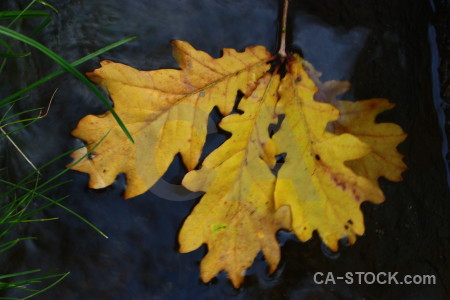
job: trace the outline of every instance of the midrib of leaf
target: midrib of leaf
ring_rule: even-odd
[[[313,157],[316,152],[313,145],[312,144],[313,140],[315,141],[316,139],[312,137],[311,132],[312,132],[310,124],[307,121],[305,113],[305,110],[307,106],[301,101],[300,97],[300,93],[293,75],[289,73],[291,83],[293,87],[295,99],[296,99],[296,103],[298,104],[300,113],[301,113],[302,118],[305,123],[305,126],[308,142],[309,147],[307,147],[306,151],[310,151],[312,155],[311,157]],[[303,79],[301,83],[299,84],[305,88],[309,89],[311,89],[303,84]],[[314,170],[310,177],[312,177],[316,169],[316,167],[314,166]],[[320,162],[314,161],[314,165],[315,165],[319,163]],[[317,185],[315,184],[314,184],[316,189],[317,189]],[[297,123],[302,121],[303,120],[299,120]],[[292,128],[296,127],[298,126],[292,126]],[[312,107],[311,107],[311,109],[316,109]],[[314,180],[312,180],[312,183],[314,183]],[[314,99],[312,101],[316,102]],[[322,190],[321,188],[318,189]]]
[[[230,157],[230,159],[243,151],[245,151],[244,155],[239,168],[239,173],[235,178],[232,184],[235,184],[239,178],[238,182],[240,188],[242,184],[242,180],[241,180],[245,166],[244,163],[247,159],[250,141],[254,132],[257,127],[255,125],[259,119],[261,108],[264,104],[266,95],[269,88],[272,83],[273,77],[271,77],[270,81],[265,89],[261,99],[258,104],[258,114],[255,114],[255,118],[253,120],[251,128],[252,128],[247,140],[246,147],[242,150],[237,152]],[[241,194],[242,188],[239,189],[239,195],[240,195],[238,203],[238,207],[240,207],[242,202],[241,199],[242,199]],[[234,219],[240,211],[238,208],[230,219]],[[223,161],[219,166],[223,164],[226,161]],[[259,189],[261,189],[259,185],[257,185]],[[257,181],[252,181],[255,182]]]
[[[299,119],[295,124],[291,125],[291,128],[299,128],[295,125],[303,121],[305,124],[306,133],[308,142],[308,146],[304,152],[303,150],[301,154],[304,161],[306,159],[302,156],[309,151],[310,151],[313,157],[316,152],[312,143],[313,140],[311,126],[307,120],[305,114],[305,108],[307,107],[300,98],[300,93],[294,77],[291,73],[286,74],[287,77],[289,75],[290,84],[292,85],[296,102],[299,108],[299,110],[302,119]],[[320,194],[328,196],[326,192],[321,187],[317,185],[313,179],[312,181],[316,190],[318,189],[322,191]],[[314,170],[311,175],[311,179],[316,169],[315,165],[320,162],[314,161]],[[307,89],[311,89],[304,85],[303,80],[300,83],[300,85]],[[316,108],[311,107],[312,110]],[[309,167],[307,171],[310,171]],[[288,130],[287,128],[284,130]]]
[[[295,98],[300,108],[300,111],[305,124],[306,133],[308,138],[309,144],[307,151],[310,150],[313,158],[313,156],[316,152],[312,144],[313,138],[311,134],[312,130],[310,125],[306,118],[304,109],[306,106],[300,99],[298,87],[295,83],[294,75],[293,77],[290,73],[290,79],[294,89],[295,94]],[[331,204],[329,200],[332,198],[327,190],[322,188],[321,185],[317,185],[312,179],[312,183],[313,183],[316,190],[320,190],[322,195],[325,196],[326,200],[325,204],[328,209],[326,209],[328,212],[331,207],[332,212],[329,212],[339,217],[339,212],[337,211],[335,206]],[[335,173],[327,166],[325,166],[329,173]],[[320,164],[324,165],[322,162],[314,161],[314,165],[321,163]],[[299,84],[305,88],[310,89],[301,82]],[[340,173],[335,175],[340,177]],[[316,108],[311,107],[312,110]],[[318,140],[315,137],[314,140]],[[315,103],[316,101],[313,99]],[[312,178],[312,173],[311,176]]]
[[[306,132],[310,147],[308,148],[313,151],[313,147],[312,144],[313,138],[311,134],[312,129],[311,131],[310,125],[306,118],[305,113],[305,106],[303,102],[301,100],[299,95],[299,91],[297,85],[295,84],[295,80],[293,75],[289,73],[289,77],[292,85],[293,87],[295,99],[297,100],[296,103],[298,104],[300,113],[301,113],[302,118],[305,123]],[[310,88],[302,84],[302,82],[299,84],[308,89]],[[303,120],[299,120],[300,123]]]
[[[159,110],[150,121],[146,120],[141,122],[133,122],[136,123],[144,123],[148,124],[155,120],[159,119],[161,116],[169,111],[189,97],[207,90],[232,77],[237,76],[241,73],[258,67],[269,62],[275,58],[270,56],[267,60],[263,61],[229,74],[212,82],[205,86],[183,96],[179,98],[175,101],[169,105]],[[145,129],[149,125],[141,127],[135,131],[133,131],[133,135],[137,134],[141,131]],[[122,84],[133,87],[143,88],[142,87],[133,85],[126,83],[122,82]],[[157,89],[151,89],[158,91],[166,93],[167,92]],[[195,112],[198,108],[196,106]],[[171,94],[172,95],[178,95],[176,94]],[[126,124],[131,124],[127,122]],[[169,92],[166,94],[170,94]]]

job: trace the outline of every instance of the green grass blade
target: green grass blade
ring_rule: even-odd
[[[15,273],[3,275],[0,275],[0,280],[7,279],[5,278],[10,278],[19,276],[28,275],[34,273],[40,272],[42,270],[38,269],[34,269],[36,270],[31,270]]]
[[[56,13],[58,14],[59,13],[57,9],[52,5],[46,2],[47,1],[40,0],[35,1],[37,2],[47,7],[48,7]]]
[[[14,19],[18,17],[21,18],[46,18],[50,17],[49,13],[45,11],[37,10],[30,10],[26,11],[0,11],[0,20],[10,19]]]
[[[59,173],[48,180],[43,184],[38,187],[39,189],[42,188],[47,185],[51,182],[55,180],[67,172],[71,170],[71,168],[77,164],[86,157],[90,155],[103,141],[109,134],[110,133],[110,129],[102,138],[102,139],[98,142],[84,155],[80,158],[74,162],[73,162],[66,167],[66,169],[60,172]],[[42,167],[37,169],[37,171],[41,170]],[[80,149],[84,147],[85,146],[78,148]],[[45,166],[44,164],[43,168]]]
[[[26,240],[33,239],[37,239],[34,237],[22,237],[24,238],[20,238],[10,241],[9,241],[0,245],[0,253],[2,253],[8,250],[14,246],[21,241]]]
[[[26,299],[46,290],[59,282],[67,276],[71,272],[66,272],[68,273],[46,275],[42,275],[34,278],[15,281],[13,282],[0,282],[0,290],[5,289],[12,289],[10,288],[33,292],[35,293],[20,299]],[[58,280],[45,288],[39,290],[25,287],[25,286],[33,283],[41,283],[45,279],[50,279],[56,277],[60,277]],[[37,269],[15,273],[9,274],[2,276],[5,279],[34,274],[39,272],[42,270]],[[17,298],[6,298],[0,297],[0,299],[19,299]]]
[[[55,205],[51,202],[49,203],[48,203],[39,207],[40,208],[35,208],[35,209],[27,213],[22,215],[22,218],[26,218],[34,215],[40,211],[41,211],[53,205]],[[69,196],[65,196],[58,199],[54,200],[52,200],[56,203],[60,203],[70,197]],[[57,219],[56,217],[55,219]]]
[[[6,133],[7,134],[2,133],[0,136],[0,138],[2,138],[6,136],[16,132],[20,130],[29,126],[38,120],[40,118],[31,118],[29,122],[17,128]],[[20,123],[24,123],[19,121],[18,121]],[[13,121],[12,123],[8,123],[10,124],[14,123]]]
[[[50,198],[44,195],[30,189],[23,186],[19,186],[15,184],[11,184],[11,183],[4,180],[0,179],[0,183],[13,185],[16,189],[25,191],[26,192],[31,192],[35,194],[39,197],[46,200],[59,207],[65,210],[79,219],[85,223],[100,234],[101,235],[106,238],[108,238],[109,237],[105,234],[93,224],[89,221],[74,211],[69,208]]]
[[[16,119],[19,117],[24,114],[29,114],[38,111],[42,112],[43,108],[31,108],[33,109],[24,110],[19,112],[15,114],[9,115],[10,109],[6,112],[0,120],[0,126],[2,127],[7,126],[13,123],[16,123],[16,121],[10,122],[12,123],[4,124],[7,120]]]
[[[26,185],[34,181],[27,182],[32,176],[39,176],[39,172],[55,162],[60,159],[67,156],[75,151],[85,147],[84,145],[79,147],[65,152],[55,157],[46,163],[45,163],[36,170],[32,172],[20,180],[16,185]],[[65,173],[70,170],[70,168],[76,164],[80,161],[85,157],[94,151],[97,146],[109,135],[109,130],[102,139],[96,144],[94,146],[88,153],[75,162],[71,164],[67,168],[51,178],[47,180],[44,186],[55,180],[61,176]],[[12,189],[1,193],[0,198],[5,197],[12,193],[16,189]]]
[[[38,27],[35,28],[32,32],[32,34],[35,34],[40,31],[46,26],[50,23],[51,19],[50,17],[46,18],[45,18]]]
[[[31,54],[30,52],[22,54],[16,54],[12,48],[4,39],[0,39],[0,43],[8,50],[7,52],[3,54],[3,57],[7,57],[9,55],[14,58],[19,58],[23,57],[28,56]]]
[[[40,43],[18,32],[3,26],[0,26],[0,34],[5,35],[23,42],[37,49],[42,52],[57,63],[64,69],[78,79],[83,83],[103,102],[125,134],[129,138],[132,143],[135,143],[131,135],[126,127],[109,102],[106,98],[97,88],[97,87],[75,68],[65,60],[57,54],[51,50]]]
[[[4,215],[1,216],[0,224],[8,224],[4,230],[1,234],[1,238],[12,228],[13,228],[15,224],[20,223],[20,219],[21,220],[25,219],[22,217],[25,212],[33,199],[36,197],[36,187],[38,184],[38,178],[36,178],[33,189],[29,192],[21,197],[13,201],[14,205],[12,206],[10,210],[6,211]],[[17,221],[15,222],[10,222],[11,221]],[[6,219],[8,222],[5,222]]]
[[[22,58],[30,55],[32,53],[16,54],[15,54],[7,52],[0,52],[0,57],[7,58]]]
[[[5,98],[0,101],[0,107],[10,102],[14,99],[23,94],[44,83],[64,73],[66,71],[62,69],[51,74],[46,76],[32,84],[17,92]],[[123,44],[135,39],[137,37],[131,37],[126,39],[125,39],[109,45],[94,52],[70,64],[75,67],[91,59]]]
[[[13,121],[12,121],[8,123],[1,124],[0,127],[3,128],[11,125],[18,124],[22,124],[28,126],[27,124],[29,123],[32,123],[40,119],[40,117],[33,117],[31,118],[26,118]],[[23,114],[24,113],[19,113],[14,116],[19,116]],[[12,118],[13,117],[7,117],[8,120]],[[25,122],[26,124],[24,124]]]
[[[11,26],[25,14],[36,1],[37,0],[33,0],[21,11],[19,11],[19,15],[18,13],[15,18],[8,24],[7,28],[11,27]]]
[[[59,220],[59,218],[57,217],[52,217],[54,218],[37,219],[24,219],[12,221],[7,222],[6,224],[11,224],[26,223],[39,222],[43,222]],[[34,214],[35,214],[34,210],[33,213]],[[23,216],[22,217],[23,219]]]
[[[22,217],[23,219],[28,218],[34,215],[48,207],[52,205],[52,203],[48,203],[44,205],[43,205],[28,212],[22,215]],[[40,196],[40,194],[43,194],[60,186],[72,181],[64,181],[64,182],[56,184],[43,190],[38,192],[37,196]],[[64,196],[60,198],[55,200],[54,201],[59,203],[68,198],[70,196]]]
[[[70,274],[70,272],[68,272],[61,275],[57,275],[62,277],[60,277],[60,278],[48,286],[22,299],[28,299],[34,296],[46,291],[51,288],[57,284]]]
[[[42,189],[55,180],[70,170],[70,168],[78,163],[87,156],[94,151],[96,147],[102,143],[104,139],[108,136],[109,132],[97,143],[83,156],[76,161],[70,164],[68,167],[51,178],[38,186],[36,186],[33,190],[23,186],[23,182],[24,182],[35,173],[32,173],[26,177],[19,183],[15,184],[2,179],[0,179],[0,183],[14,187],[7,193],[9,193],[13,190],[21,190],[27,192],[40,197],[48,201],[52,204],[58,206],[63,209],[67,211],[84,222],[100,234],[106,238],[108,238],[104,233],[93,224],[83,217],[72,210],[59,203],[59,201],[56,201],[44,195],[38,191]],[[40,170],[60,158],[76,150],[72,150],[55,158],[51,161],[37,169],[36,172]]]

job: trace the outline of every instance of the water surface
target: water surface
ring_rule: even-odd
[[[208,285],[199,281],[199,263],[206,251],[205,247],[188,254],[178,254],[177,234],[184,220],[198,200],[194,195],[171,189],[180,182],[185,171],[177,159],[165,176],[165,180],[157,189],[127,201],[121,199],[126,184],[122,175],[112,186],[100,191],[87,189],[88,176],[75,172],[67,172],[64,179],[74,180],[49,195],[55,198],[71,195],[64,204],[91,221],[108,235],[110,239],[104,239],[76,218],[57,208],[48,209],[42,217],[60,217],[59,221],[37,224],[21,228],[24,234],[37,235],[40,239],[26,242],[11,251],[1,264],[14,271],[38,268],[58,272],[71,271],[70,276],[37,299],[446,299],[450,297],[449,250],[449,225],[450,198],[446,165],[443,155],[444,148],[442,113],[438,104],[437,63],[439,59],[431,26],[433,11],[429,1],[400,1],[305,0],[292,2],[290,12],[290,50],[298,50],[323,73],[323,79],[351,80],[352,88],[344,97],[350,100],[385,97],[397,104],[396,108],[381,115],[378,121],[398,123],[410,136],[399,148],[409,168],[402,183],[380,182],[387,199],[382,205],[363,204],[367,232],[351,247],[342,246],[338,255],[329,255],[316,236],[306,244],[280,233],[283,242],[281,263],[274,275],[268,277],[263,257],[259,255],[240,289],[233,289],[223,272]],[[178,1],[59,0],[54,3],[60,12],[37,38],[69,61],[75,60],[108,44],[130,36],[138,36],[136,40],[82,65],[81,72],[93,71],[103,59],[121,62],[143,70],[178,67],[171,55],[170,40],[184,40],[216,57],[224,46],[241,50],[248,46],[263,45],[275,53],[277,46],[279,4],[271,0],[247,0],[243,1],[209,0]],[[69,134],[83,115],[103,113],[105,108],[84,86],[69,76],[63,76],[31,93],[30,99],[18,105],[17,109],[46,105],[55,89],[58,89],[49,115],[28,129],[13,136],[16,141],[37,165],[81,144]],[[315,285],[312,279],[314,272],[333,272],[339,275],[352,271],[379,272],[398,272],[402,274],[428,274],[437,276],[437,284],[426,286],[362,285]],[[2,78],[2,97],[58,68],[47,59],[34,51],[32,57],[10,62],[7,67],[8,76]],[[5,148],[8,178],[15,180],[30,171],[11,146]],[[70,159],[65,159],[47,168],[43,175],[50,176],[63,169]],[[221,143],[226,137],[216,132],[208,137],[209,147]],[[2,9],[23,8],[17,0],[0,3]],[[25,23],[23,29],[32,28],[32,23]],[[16,291],[6,296],[19,296]]]

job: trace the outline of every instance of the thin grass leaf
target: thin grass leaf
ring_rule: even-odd
[[[0,52],[0,57],[7,58],[21,58],[29,56],[31,53],[17,54],[10,53]]]
[[[63,68],[51,74],[46,76],[32,84],[17,92],[5,98],[0,101],[0,107],[11,101],[21,95],[48,81],[66,72]],[[128,42],[135,39],[137,37],[132,37],[125,39],[109,45],[94,52],[70,64],[75,67],[85,62],[110,50]]]
[[[23,18],[46,18],[50,17],[49,13],[45,11],[39,10],[30,10],[26,11],[0,11],[0,20],[11,19],[15,19],[16,17]]]
[[[92,223],[74,211],[65,206],[50,198],[44,195],[34,192],[40,197],[65,210],[79,219],[85,223],[104,237],[107,238],[109,237],[105,234]],[[28,192],[32,192],[32,190],[22,186],[18,186],[13,184],[17,189],[22,190]],[[9,182],[0,179],[0,183],[8,184]]]
[[[122,130],[132,143],[135,143],[131,135],[126,127],[120,118],[114,110],[109,101],[98,89],[95,85],[91,82],[82,74],[64,59],[54,52],[40,43],[18,32],[3,26],[0,26],[0,34],[5,35],[23,42],[37,49],[46,55],[60,65],[64,69],[78,79],[83,83],[104,103],[107,108],[111,113]]]
[[[34,109],[25,110],[21,111],[18,113],[12,115],[8,115],[8,113],[9,111],[5,113],[3,117],[0,120],[0,124],[4,123],[9,120],[12,119],[17,119],[17,117],[22,116],[20,115],[32,113],[38,111],[42,111],[43,108],[32,108]],[[13,123],[9,123],[7,124],[1,125],[2,127],[7,126],[13,124]],[[14,123],[18,123],[15,121],[14,121]]]
[[[53,203],[48,203],[44,205],[31,211],[21,216],[22,219],[25,219],[32,216],[48,207],[53,205]],[[1,232],[0,233],[0,238],[3,238],[15,224],[20,223],[19,221],[11,225],[12,224],[5,223],[8,224],[8,227],[6,228]],[[56,203],[59,203],[63,201],[69,197],[70,196],[65,196],[53,201]]]
[[[10,135],[27,127],[31,125],[36,122],[40,118],[31,118],[33,119],[28,119],[29,121],[29,123],[27,123],[15,129],[8,132],[7,132],[0,134],[0,139],[2,138]],[[22,122],[13,122],[8,125],[16,123],[24,123]],[[2,125],[1,127],[3,127]]]
[[[8,224],[0,235],[1,238],[8,233],[18,222],[9,222],[11,221],[19,221],[23,219],[22,215],[24,214],[32,200],[35,198],[36,192],[36,187],[39,181],[36,178],[34,189],[30,190],[28,193],[14,201],[14,206],[2,216],[0,224]],[[4,222],[7,220],[8,222]]]
[[[36,0],[36,2],[37,2],[47,7],[48,7],[56,13],[58,14],[59,12],[54,6],[45,1],[41,0]]]
[[[48,180],[43,184],[38,187],[39,189],[45,186],[51,182],[55,180],[67,172],[71,170],[71,168],[77,164],[86,157],[90,155],[103,141],[109,134],[110,133],[110,129],[102,138],[99,142],[92,147],[87,153],[74,162],[70,164],[67,168],[60,172],[59,173]]]
[[[21,300],[28,299],[48,290],[57,284],[70,274],[70,272],[66,272],[68,273],[58,274],[55,276],[48,277],[48,275],[46,278],[42,277],[39,281],[26,281],[15,283],[14,285],[10,284],[6,286],[2,287],[0,282],[0,290],[3,289],[17,289],[25,291],[34,292],[28,296],[21,298],[0,297],[0,299],[5,300]],[[23,285],[27,284],[36,283],[40,282],[45,279],[53,278],[55,277],[60,277],[60,278],[51,284],[46,287],[39,290],[28,288],[24,288]]]
[[[28,299],[46,291],[51,288],[57,284],[65,278],[71,273],[69,272],[62,274],[60,278],[53,283],[46,287],[46,288],[39,290],[41,291],[35,292],[35,293],[24,298],[22,299]]]
[[[22,237],[24,238],[19,238],[5,243],[0,245],[0,253],[6,252],[8,250],[14,246],[18,243],[25,240],[36,239],[35,237]]]
[[[68,275],[70,272],[59,274],[42,275],[31,279],[27,279],[13,282],[0,282],[0,290],[7,288],[13,288],[26,291],[39,292],[47,290],[47,287],[43,289],[39,290],[31,288],[24,287],[24,285],[28,285],[34,283],[41,283],[43,280],[58,277],[62,277],[53,284],[48,286],[49,287],[53,286]],[[37,269],[33,270],[16,273],[8,274],[1,277],[12,278],[37,273],[42,270]],[[32,295],[29,296],[21,299],[26,299]],[[0,298],[1,300],[6,298]],[[11,298],[14,299],[16,298]]]
[[[8,222],[6,220],[16,217],[19,212],[20,214],[20,209],[19,209],[25,202],[25,201],[29,200],[30,196],[29,193],[28,193],[23,196],[18,198],[13,201],[13,205],[1,216],[0,223],[2,225]],[[16,188],[19,189],[18,185]],[[17,186],[15,185],[11,183],[12,185]]]
[[[59,64],[63,69],[44,78],[25,89],[0,101],[0,107],[24,99],[20,96],[35,87],[67,71],[80,80],[101,99],[116,118],[117,122],[129,139],[133,141],[132,137],[105,97],[101,95],[97,88],[79,72],[71,68],[135,38],[130,38],[110,45],[75,62],[71,65],[58,56],[48,48],[19,33],[9,29],[18,19],[43,17],[44,21],[32,32],[37,32],[46,26],[50,20],[50,15],[46,12],[28,10],[35,3],[39,3],[48,7],[58,13],[55,7],[42,0],[34,0],[22,11],[18,12],[0,13],[0,19],[15,19],[6,27],[0,26],[0,33],[26,43],[42,52]],[[34,187],[30,189],[20,185],[10,183],[13,188],[2,196],[7,196],[17,190],[26,191],[26,194],[1,207],[0,211],[5,212],[8,217],[5,224],[12,226],[19,223],[54,220],[58,218],[36,219],[26,219],[51,205],[56,205],[70,212],[105,237],[108,237],[87,220],[59,203],[69,196],[54,200],[42,194],[67,182],[64,182],[49,186],[51,182],[63,175],[69,169],[66,169],[42,184],[38,185],[39,176],[29,183],[29,178],[38,174],[38,169],[20,181],[26,184],[34,182]],[[48,290],[66,277],[69,273],[40,276],[34,278],[11,282],[0,282],[0,289],[11,288],[32,292],[32,294],[20,299],[28,299]],[[0,122],[4,126],[12,125],[25,122],[29,123],[11,132],[11,133],[29,126],[41,116],[5,123],[15,118],[19,118],[23,115],[39,109],[34,109],[9,115],[12,105],[3,116]],[[2,70],[7,58],[19,58],[30,54],[16,54],[8,43],[0,41],[9,52],[0,52],[0,57],[4,57],[0,72]],[[59,277],[56,281],[44,288],[38,290],[27,286],[34,283],[40,283],[42,280]],[[0,244],[0,253],[6,251],[21,241],[34,238],[32,237],[26,237]],[[0,276],[0,279],[8,279],[21,276],[33,275],[41,270],[32,270]],[[40,207],[29,211],[29,205],[35,198],[41,198],[50,202]],[[53,162],[66,155],[63,154],[54,159]],[[0,298],[1,299],[16,299],[14,298]],[[88,154],[93,151],[96,145]]]
[[[26,219],[36,214],[50,205],[50,204],[45,205],[34,209],[25,213],[25,212],[28,207],[29,203],[37,197],[51,190],[53,190],[69,182],[69,180],[54,185],[45,189],[41,191],[31,190],[31,193],[28,193],[18,199],[11,202],[11,207],[5,210],[5,212],[1,215],[5,218],[0,219],[0,225],[5,224],[11,224],[27,222],[34,222],[39,220],[35,219],[28,220]],[[65,196],[57,200],[53,200],[56,202],[60,202],[69,197]],[[42,221],[56,220],[58,218],[50,218],[48,219],[39,219]],[[11,186],[16,186],[14,183],[8,182]],[[24,207],[20,209],[20,207]],[[11,221],[8,219],[12,219]]]
[[[48,207],[52,206],[52,203],[48,203],[46,204],[41,206],[30,211],[25,214],[22,215],[22,218],[28,218],[34,215]],[[37,195],[43,194],[51,190],[53,190],[60,186],[61,186],[71,181],[64,181],[64,182],[56,184],[41,191],[39,191]],[[64,196],[60,198],[55,200],[54,201],[59,203],[68,198],[70,196]]]
[[[34,209],[31,211],[23,215],[22,214],[22,218],[25,218],[30,217],[37,214],[39,212],[53,205],[52,203],[48,203],[46,204]],[[65,196],[53,201],[60,203],[58,202],[61,202],[68,198],[70,196]],[[0,234],[0,237],[4,235],[2,234]]]
[[[78,163],[83,159],[92,153],[103,141],[109,134],[110,130],[85,154],[85,155],[79,158],[79,159],[72,163],[65,169],[54,176],[48,180],[38,187],[38,189],[40,189],[57,179],[67,172],[74,166]],[[27,180],[31,177],[39,174],[36,173],[39,172],[48,166],[52,164],[58,160],[72,153],[77,150],[86,147],[84,146],[80,146],[80,147],[70,150],[64,153],[57,156],[48,162],[44,164],[36,170],[21,180],[18,184],[19,185],[23,184]]]
[[[19,127],[14,129],[15,130],[10,131],[2,136],[0,136],[0,138],[6,136],[4,135],[9,135],[23,128],[27,127],[36,121],[40,119],[39,117],[32,117],[34,118],[29,118],[18,120],[13,121],[2,125],[0,127],[2,128],[16,124],[23,124],[22,126]],[[24,124],[22,123],[26,123]]]
[[[29,185],[35,182],[33,181],[37,179],[26,181],[30,178],[24,178],[19,182],[15,184],[20,185]],[[15,191],[16,190],[7,190],[1,194],[0,198],[5,198],[9,196],[10,196],[11,193]],[[37,171],[35,171],[30,174],[32,175],[37,175],[36,172]],[[31,177],[29,173],[27,176],[27,177]],[[35,177],[39,178],[38,176]]]
[[[53,203],[48,203],[44,205],[43,205],[38,208],[35,209],[31,211],[26,214],[22,215],[25,217],[31,216],[34,215],[39,212],[53,205]],[[69,198],[69,196],[65,196],[58,199],[54,200],[54,202],[59,203]]]
[[[0,105],[0,109],[1,108],[7,105],[13,106],[15,103],[20,101],[29,97],[29,95],[26,95],[22,96],[15,98],[10,99],[9,101],[4,103],[5,104]],[[1,74],[1,70],[0,72]]]
[[[39,32],[49,24],[51,20],[50,16],[49,18],[44,19],[39,26],[35,28],[32,32],[32,34],[35,34]]]
[[[12,208],[11,209],[5,212],[4,216],[8,216],[12,215],[14,211],[18,210],[20,212],[18,208],[22,206],[25,208],[29,205],[25,202],[30,198],[30,202],[33,197],[33,193],[26,193],[26,194],[18,198],[14,199]],[[39,182],[39,178],[37,176],[36,178],[33,183],[34,183],[34,190],[36,190],[36,187]],[[16,190],[18,188],[17,184],[11,182],[12,186],[16,186]],[[7,220],[5,218],[1,218],[0,224],[2,224],[4,220]]]
[[[11,55],[14,57],[19,57],[17,58],[28,56],[32,53],[28,52],[23,54],[16,54],[14,50],[12,48],[4,39],[0,39],[0,43],[8,50],[8,52],[3,54],[6,55],[4,56]]]
[[[54,218],[38,219],[25,219],[18,221],[16,221],[8,222],[13,224],[16,223],[25,223],[38,222],[42,222],[58,220],[60,219],[57,217],[52,217]]]
[[[28,181],[31,177],[35,176],[38,177],[39,173],[38,172],[44,169],[54,163],[58,160],[69,155],[75,151],[84,147],[86,146],[80,146],[80,147],[67,151],[66,152],[59,155],[50,160],[49,162],[45,163],[36,170],[32,172],[23,178],[17,183],[15,184],[20,185],[27,185],[33,181]],[[58,177],[62,176],[65,172],[65,170],[63,174],[60,173],[54,176],[47,181],[55,181]],[[3,193],[1,197],[7,196],[13,192],[14,188]],[[89,154],[98,146],[94,146],[92,150],[87,153]],[[98,144],[107,136],[109,132],[102,138],[102,139]]]
[[[51,186],[41,190],[40,193],[44,193],[57,188],[72,181],[73,180],[65,180],[67,181],[60,182]],[[8,182],[7,185],[10,186],[18,187],[19,186],[26,186],[30,184],[30,182],[26,184],[20,183],[22,184],[17,184],[7,181]],[[3,193],[2,197],[8,196],[10,193],[10,191],[8,191]],[[9,206],[9,204],[6,205],[0,208],[1,211],[3,208],[4,207]],[[17,199],[13,201],[18,201]]]
[[[0,125],[1,129],[2,128],[16,124],[21,124],[25,123],[24,125],[19,128],[23,128],[23,126],[27,127],[28,126],[41,118],[42,117],[37,116],[37,117],[28,118],[17,120],[12,121],[8,123]],[[17,131],[17,128],[12,131],[9,132],[11,133]],[[11,119],[11,117],[8,117],[8,119]],[[18,115],[22,114],[24,113],[20,113]]]
[[[13,190],[23,190],[27,192],[32,192],[37,195],[53,204],[58,206],[62,208],[78,218],[106,238],[108,238],[103,232],[90,222],[72,210],[68,208],[56,201],[46,196],[41,194],[37,191],[48,185],[51,182],[55,180],[70,170],[71,167],[75,165],[95,150],[96,147],[109,135],[109,130],[102,139],[95,145],[82,157],[68,166],[68,167],[42,184],[34,188],[34,190],[29,189],[21,185],[22,183],[17,184],[13,183],[0,179],[0,183],[13,186]],[[52,163],[60,158],[71,153],[77,149],[67,152],[55,158],[40,168],[35,171],[38,172],[43,168]],[[36,174],[31,172],[23,181],[27,180],[31,175]]]
[[[26,13],[36,1],[37,0],[33,0],[21,11],[19,11],[19,12],[12,21],[8,24],[7,28],[10,28],[15,22],[21,18],[22,18],[22,16],[26,14]]]
[[[3,115],[0,121],[0,124],[4,122],[5,119],[12,110],[14,106],[16,101],[14,101],[6,111]]]
[[[0,280],[4,280],[3,279],[15,277],[27,275],[39,272],[42,271],[39,269],[33,269],[35,270],[30,270],[21,272],[13,273],[4,275],[0,275]]]

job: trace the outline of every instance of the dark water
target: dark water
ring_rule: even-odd
[[[247,273],[244,285],[239,290],[233,289],[223,272],[208,285],[199,281],[199,262],[205,253],[205,248],[186,254],[177,253],[177,233],[197,199],[178,186],[184,171],[177,160],[155,189],[131,200],[123,201],[124,177],[120,176],[114,185],[100,191],[88,190],[86,174],[68,172],[64,178],[74,181],[48,194],[54,198],[71,195],[64,204],[90,220],[108,235],[110,239],[104,239],[73,216],[57,208],[48,209],[41,217],[61,217],[58,221],[20,227],[21,233],[40,237],[16,247],[0,260],[2,271],[17,271],[38,268],[48,271],[71,272],[70,276],[38,299],[450,299],[450,199],[444,129],[445,116],[441,107],[437,68],[440,60],[436,44],[432,3],[428,1],[354,0],[292,0],[290,12],[290,48],[298,50],[323,73],[323,79],[343,79],[352,81],[352,88],[344,97],[348,99],[385,97],[398,104],[396,108],[379,116],[380,121],[397,122],[410,136],[399,147],[409,167],[401,183],[381,182],[387,201],[381,205],[363,204],[367,232],[351,247],[342,246],[339,254],[333,256],[323,248],[317,236],[307,243],[301,243],[282,232],[282,261],[274,276],[268,276],[262,256],[258,256],[254,265]],[[241,50],[250,45],[263,45],[273,52],[277,50],[277,20],[280,6],[273,0],[195,0],[137,1],[99,0],[53,1],[60,12],[37,38],[70,62],[113,42],[136,34],[138,39],[82,65],[79,69],[83,72],[94,70],[102,59],[118,61],[143,70],[176,67],[169,42],[174,39],[184,40],[218,58],[221,48],[229,47]],[[104,107],[84,86],[69,76],[64,76],[35,91],[17,109],[47,105],[54,90],[58,89],[49,115],[28,129],[12,136],[32,160],[39,166],[57,155],[80,145],[69,133],[85,114],[104,112]],[[312,279],[315,272],[333,272],[338,276],[354,271],[436,275],[437,285],[348,285],[341,283],[317,286]],[[48,60],[34,51],[31,58],[8,62],[6,78],[2,73],[1,96],[6,95],[58,68]],[[31,171],[11,146],[2,145],[6,155],[7,175],[12,181]],[[69,159],[64,159],[45,170],[44,175],[49,176],[62,170]],[[24,8],[17,1],[1,1],[0,9]],[[222,135],[216,133],[209,136],[210,145],[225,140]],[[33,22],[23,24],[23,31],[33,27]],[[16,292],[6,296],[21,296]]]

